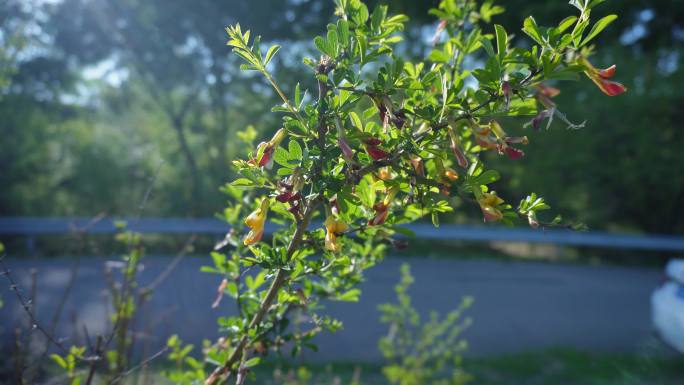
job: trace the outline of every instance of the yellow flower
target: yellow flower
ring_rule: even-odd
[[[325,244],[325,248],[330,251],[335,252],[339,252],[341,249],[341,245],[337,241],[337,235],[343,233],[348,230],[348,225],[342,220],[331,215],[325,219],[324,225],[326,229]]]
[[[493,222],[501,220],[503,217],[503,213],[496,207],[500,205],[505,202],[494,193],[483,193],[481,198],[478,199],[478,202],[481,208],[483,215],[485,221]]]
[[[250,232],[247,235],[244,240],[244,245],[251,245],[260,241],[263,235],[264,231],[264,226],[266,218],[269,208],[270,202],[268,198],[264,198],[261,203],[259,208],[251,213],[245,220],[244,223],[250,228]]]

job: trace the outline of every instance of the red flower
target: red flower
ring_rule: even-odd
[[[517,160],[524,156],[524,152],[522,150],[509,146],[505,149],[506,154],[508,155],[511,160]]]
[[[609,96],[616,96],[626,92],[627,88],[623,84],[608,80],[608,79],[613,77],[616,71],[616,66],[613,65],[605,69],[596,69],[586,58],[582,57],[580,59],[580,64],[585,67],[585,73],[599,88],[603,93]]]
[[[265,167],[269,169],[272,167],[273,161],[273,155],[276,149],[284,138],[288,132],[283,128],[279,129],[273,137],[269,142],[261,142],[257,147],[257,155],[254,163],[255,163],[260,167]]]
[[[609,67],[608,68],[599,70],[599,75],[605,79],[612,78],[614,75],[616,71],[616,65],[614,64]]]
[[[378,147],[382,142],[375,138],[369,138],[364,141],[365,147],[369,155],[374,161],[378,161],[387,158],[390,154]]]

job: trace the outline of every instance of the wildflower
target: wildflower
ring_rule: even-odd
[[[445,167],[445,169],[443,173],[443,176],[447,179],[453,182],[454,181],[456,181],[459,177],[458,173],[456,171],[449,167]]]
[[[503,218],[503,214],[498,207],[500,205],[505,202],[494,193],[483,193],[481,197],[477,199],[483,214],[484,221],[489,222],[495,222],[500,220]]]
[[[383,128],[387,128],[390,122],[396,122],[397,118],[395,116],[393,112],[393,104],[391,100],[386,96],[381,96],[383,97],[373,95],[371,98],[374,104],[378,110],[380,119],[383,123]]]
[[[329,215],[324,222],[324,226],[326,230],[325,243],[325,249],[334,252],[339,252],[341,248],[341,244],[338,241],[337,236],[343,233],[348,230],[348,225],[341,219],[337,218],[333,215]]]
[[[463,168],[467,168],[469,163],[462,149],[460,141],[456,133],[450,125],[449,127],[450,143],[450,147],[456,158],[458,165]]]
[[[244,222],[250,229],[249,233],[247,235],[244,240],[244,245],[251,245],[260,241],[263,235],[264,231],[264,226],[269,207],[270,202],[268,198],[264,198],[261,203],[259,208],[254,211],[246,218]]]
[[[599,88],[603,93],[609,96],[616,96],[626,92],[626,88],[623,84],[609,80],[608,79],[612,78],[616,71],[616,66],[613,65],[605,69],[596,69],[585,57],[580,57],[579,63],[585,68],[585,73]]]
[[[392,173],[390,168],[388,167],[383,167],[378,170],[378,177],[380,180],[387,181],[392,179]]]
[[[510,107],[510,103],[512,94],[512,89],[509,82],[508,81],[504,81],[501,86],[501,88],[504,98],[504,111],[508,111]]]
[[[410,161],[415,172],[417,176],[421,177],[425,177],[425,171],[423,159],[417,156],[413,156]]]
[[[282,128],[278,130],[271,140],[267,142],[261,142],[257,147],[256,164],[260,167],[265,167],[269,170],[272,166],[273,162],[273,156],[276,149],[280,144],[285,137],[287,133],[286,129]]]
[[[374,161],[378,161],[387,158],[390,154],[378,147],[382,143],[379,139],[373,138],[369,138],[364,141],[365,147],[369,155]]]
[[[335,122],[337,129],[337,135],[338,133],[337,139],[338,145],[341,149],[343,158],[349,163],[354,163],[353,157],[354,153],[347,141],[345,133],[339,118],[336,118]]]
[[[369,220],[368,225],[375,226],[384,224],[389,214],[389,209],[390,205],[383,202],[376,203],[373,207],[373,209],[375,212],[375,216]]]
[[[557,88],[550,86],[547,85],[543,83],[538,83],[535,87],[540,92],[538,93],[548,98],[553,98],[559,95],[561,91]]]
[[[524,152],[521,150],[512,146],[514,144],[520,144],[527,145],[529,141],[526,136],[520,137],[509,137],[498,122],[494,120],[491,120],[488,125],[480,125],[471,120],[471,126],[475,136],[475,141],[482,149],[487,150],[496,149],[499,153],[508,155],[511,160],[516,160],[524,156]]]
[[[373,209],[375,212],[375,216],[369,220],[368,225],[373,226],[381,225],[385,223],[389,215],[390,207],[392,201],[398,192],[398,188],[392,188],[389,192],[385,197],[384,200],[373,205]]]

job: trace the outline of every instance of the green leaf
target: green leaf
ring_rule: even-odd
[[[496,56],[493,46],[491,42],[487,37],[483,36],[481,36],[480,41],[480,43],[490,57]]]
[[[349,113],[349,117],[353,125],[360,130],[363,130],[363,125],[361,120],[356,112],[353,111]]]
[[[544,45],[543,40],[535,19],[531,15],[524,20],[524,21],[522,30],[536,42],[540,45]]]
[[[289,160],[289,156],[288,151],[287,151],[281,147],[279,147],[275,150],[274,155],[274,161],[278,164],[284,167],[288,168],[292,168],[292,164],[291,166],[288,161]]]
[[[333,58],[336,58],[338,53],[338,37],[336,32],[332,30],[330,30],[327,34],[327,45],[329,50],[328,54]]]
[[[487,170],[481,174],[476,177],[472,178],[472,183],[478,185],[486,185],[494,182],[500,179],[500,175],[498,171],[494,170]]]
[[[230,183],[231,186],[240,187],[247,187],[254,186],[255,184],[252,180],[245,178],[239,178]]]
[[[299,81],[296,85],[295,90],[295,94],[294,98],[295,102],[295,107],[299,108],[301,103],[301,93],[300,84]]]
[[[289,160],[294,160],[301,161],[303,156],[302,148],[296,140],[290,140],[288,148],[289,150],[289,154],[288,156]]]
[[[345,20],[340,19],[337,24],[338,28],[337,29],[340,45],[345,48],[349,45],[350,33],[349,27],[349,23]]]
[[[576,22],[577,18],[576,16],[568,16],[560,22],[558,27],[556,28],[556,32],[559,34],[563,32],[568,28],[574,24]]]
[[[320,36],[316,36],[314,39],[314,43],[317,48],[321,53],[328,54],[328,48],[326,39]]]
[[[430,54],[428,57],[428,61],[429,60],[436,63],[448,63],[450,59],[449,55],[447,54],[443,51],[438,49],[434,49]]]
[[[438,228],[440,224],[439,219],[438,212],[434,211],[431,214],[431,218],[433,226],[437,228]]]
[[[57,354],[52,354],[51,353],[50,358],[54,361],[62,368],[65,369],[67,368],[67,364],[63,357],[62,357]]]
[[[259,357],[253,357],[245,362],[244,365],[247,368],[253,367],[257,365],[258,365],[261,360],[261,358]]]
[[[348,291],[335,297],[334,299],[338,301],[343,301],[354,302],[358,301],[359,297],[361,293],[360,289],[355,288]]]
[[[264,60],[264,66],[268,64],[281,47],[280,45],[272,45],[267,52],[266,56]]]
[[[507,34],[503,26],[499,25],[500,24],[495,24],[496,37],[498,57],[500,62],[504,62],[503,61],[506,55],[507,47]]]
[[[583,46],[590,42],[594,38],[604,29],[615,20],[617,19],[617,15],[612,14],[602,18],[594,24],[588,35],[587,35],[579,46]]]

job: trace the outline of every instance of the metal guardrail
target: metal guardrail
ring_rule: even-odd
[[[439,228],[434,228],[431,224],[415,223],[405,227],[423,239],[477,241],[501,241],[610,248],[654,250],[684,252],[684,237],[661,235],[618,234],[601,232],[577,232],[557,229],[543,230],[508,228],[493,226],[475,226],[443,225]],[[109,234],[118,231],[116,224],[122,220],[118,219],[51,218],[19,217],[0,217],[0,235],[26,236],[31,250],[31,243],[36,236],[51,235],[61,235],[77,232],[92,234]],[[167,218],[143,218],[139,219],[124,220],[127,230],[144,233],[175,234],[187,233],[206,234],[221,236],[229,230],[228,225],[216,219],[207,218],[199,219]],[[274,225],[265,227],[267,232],[271,232],[277,227]]]

